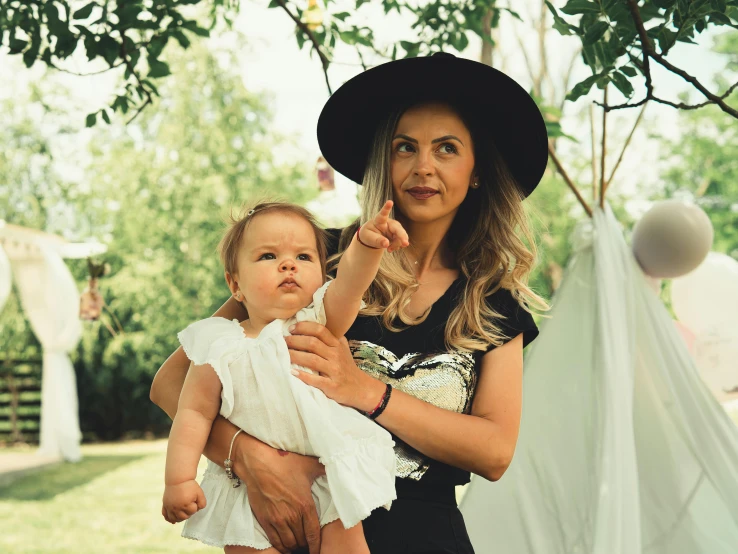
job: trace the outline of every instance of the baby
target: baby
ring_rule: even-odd
[[[343,336],[359,314],[363,295],[375,277],[383,252],[409,246],[408,235],[397,221],[390,218],[392,202],[388,201],[376,217],[362,225],[341,259],[335,280],[327,280],[324,234],[308,211],[289,203],[261,203],[229,228],[219,246],[226,279],[233,296],[247,308],[249,318],[241,323],[214,317],[193,323],[178,335],[191,364],[183,387],[168,443],[162,515],[171,523],[187,520],[182,535],[224,549],[227,554],[261,552],[277,554],[251,511],[245,489],[226,463],[226,470],[210,461],[200,485],[195,481],[197,466],[215,417],[220,413],[245,432],[278,449],[318,457],[325,468],[325,475],[315,480],[312,490],[321,525],[321,554],[370,554],[360,524],[376,507],[388,507],[396,497],[394,444],[388,432],[352,408],[342,406],[291,374],[298,366],[293,369],[284,337],[295,322],[308,320],[323,324],[336,336]]]

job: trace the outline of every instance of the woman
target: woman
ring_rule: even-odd
[[[377,416],[375,420],[393,434],[396,444],[398,498],[390,511],[376,510],[363,524],[371,553],[473,553],[454,495],[455,486],[468,482],[471,471],[493,481],[500,478],[510,463],[517,439],[521,412],[523,347],[538,335],[529,306],[547,307],[525,284],[536,256],[521,201],[537,186],[547,163],[547,136],[541,114],[528,94],[506,75],[481,64],[442,54],[391,62],[363,73],[343,85],[327,102],[317,128],[323,157],[338,171],[363,185],[362,222],[389,198],[395,201],[395,216],[409,233],[411,247],[384,258],[377,277],[366,297],[367,306],[345,337],[333,337],[322,325],[300,322],[287,339],[292,361],[320,373],[300,377],[340,403]],[[246,483],[253,512],[280,553],[307,545],[311,554],[319,553],[319,529],[309,485],[322,472],[318,460],[277,451],[240,432],[233,444],[235,471]],[[152,399],[172,417],[189,363],[179,349],[163,365],[152,384]],[[213,427],[205,456],[222,464],[237,428],[221,418]],[[330,251],[339,255],[358,227],[359,222],[334,234]],[[247,316],[230,299],[215,315],[243,319]]]

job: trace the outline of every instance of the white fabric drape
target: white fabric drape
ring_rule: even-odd
[[[0,312],[1,312],[10,294],[12,287],[12,274],[10,261],[1,244],[0,246]]]
[[[623,238],[621,228],[609,208],[595,211],[593,221],[580,225],[574,235],[574,253],[550,314],[525,361],[522,427],[514,460],[504,477],[495,484],[478,477],[472,481],[461,506],[477,554],[733,554],[738,551],[738,430],[701,380],[686,347],[662,302],[651,290]]]
[[[77,461],[81,458],[80,449],[81,435],[79,423],[77,393],[75,373],[68,354],[77,344],[81,336],[82,328],[79,318],[79,293],[73,277],[59,254],[44,246],[40,246],[41,255],[38,259],[18,260],[13,261],[13,269],[22,305],[32,328],[43,348],[43,358],[40,443],[39,453],[46,455],[58,455],[69,461]]]

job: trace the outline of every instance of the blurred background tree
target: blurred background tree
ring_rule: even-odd
[[[96,237],[107,244],[111,273],[99,283],[108,304],[125,331],[113,336],[106,327],[117,328],[106,312],[101,322],[89,323],[75,356],[82,427],[87,437],[114,439],[129,433],[166,431],[170,421],[148,398],[151,379],[163,360],[177,346],[176,333],[193,320],[208,316],[229,296],[215,249],[229,208],[269,193],[304,204],[317,194],[310,167],[294,154],[297,145],[273,132],[271,99],[245,89],[235,57],[243,46],[242,40],[197,41],[193,38],[227,28],[238,1],[157,1],[151,2],[46,2],[42,9],[39,2],[6,2],[0,18],[3,42],[29,66],[39,58],[52,68],[28,94],[5,101],[0,129],[0,218],[78,239]],[[457,2],[465,10],[449,20],[451,5],[431,1],[420,8],[404,2],[384,1],[382,9],[410,14],[418,39],[379,47],[370,31],[331,3],[314,25],[307,26],[305,6],[274,0],[271,6],[294,15],[297,45],[310,48],[327,61],[338,43],[379,59],[465,48],[470,34],[483,37],[481,57],[488,63],[502,59],[496,32],[501,22],[522,32],[533,27],[538,38],[528,50],[517,36],[536,97],[552,132],[555,150],[568,158],[572,177],[591,204],[599,177],[591,159],[598,157],[594,138],[578,142],[561,135],[560,121],[582,119],[568,94],[572,87],[572,69],[587,62],[587,53],[575,52],[568,67],[555,69],[547,42],[560,29],[592,42],[599,65],[608,57],[600,42],[611,40],[614,24],[597,39],[587,38],[587,17],[561,24],[545,1],[531,2],[538,14],[528,21],[488,0]],[[716,249],[729,252],[736,250],[736,139],[733,118],[717,108],[683,113],[685,136],[662,138],[665,155],[662,182],[666,196],[688,190],[708,206],[716,231]],[[534,289],[548,298],[555,292],[570,255],[569,236],[585,212],[551,167],[536,193],[526,203],[541,243],[539,263],[530,280]],[[124,118],[96,106],[86,122],[71,120],[50,99],[71,94],[54,84],[53,73],[74,50],[67,31],[76,37],[75,46],[86,50],[92,72],[107,66],[121,73],[121,88],[111,104]],[[38,346],[13,296],[0,316],[1,354],[39,355]],[[614,187],[607,196],[624,228],[630,228],[634,217],[625,206],[635,193]],[[608,173],[632,123],[609,126]],[[126,64],[133,54],[112,49],[110,41],[130,33],[138,33],[134,71]],[[737,67],[735,33],[719,40],[717,49],[727,55],[729,69]],[[23,28],[34,29],[29,13],[38,18],[41,46],[33,59],[34,40],[23,38]],[[620,79],[611,71],[590,84],[604,87]],[[70,262],[78,281],[86,281],[86,263]],[[731,80],[724,77],[715,90],[729,90]],[[564,5],[590,6],[589,0],[571,0]],[[659,8],[662,23],[669,8]],[[158,95],[155,106],[143,110]],[[623,121],[612,113],[610,122]],[[357,0],[357,9],[369,6]]]

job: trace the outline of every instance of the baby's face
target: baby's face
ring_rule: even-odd
[[[244,294],[246,307],[251,317],[257,316],[265,320],[284,319],[291,317],[300,309],[310,304],[314,293],[323,283],[323,276],[313,228],[305,219],[289,213],[277,212],[255,216],[245,232],[239,252],[237,278],[240,290]]]

